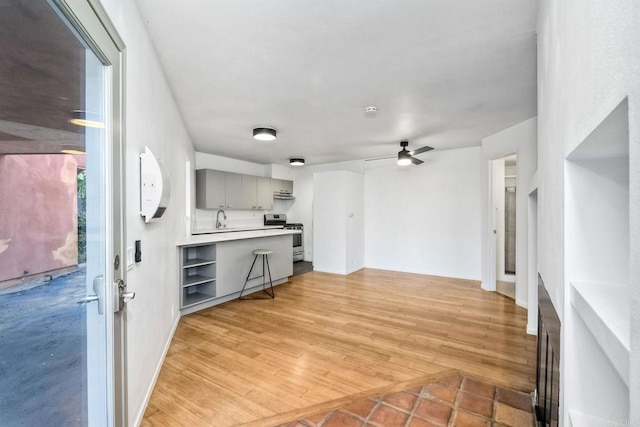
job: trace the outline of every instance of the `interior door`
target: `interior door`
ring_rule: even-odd
[[[0,425],[125,425],[126,415],[124,311],[120,308],[123,273],[120,265],[123,237],[121,106],[121,52],[123,47],[114,31],[109,30],[97,4],[89,0],[32,1],[8,0],[3,2],[0,17],[3,57],[0,67],[4,88],[0,105],[0,275]]]

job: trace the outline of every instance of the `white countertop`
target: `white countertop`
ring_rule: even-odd
[[[228,228],[210,229],[205,229],[201,231],[192,231],[192,235],[215,234],[219,233],[236,232],[243,231],[260,230],[277,229],[281,229],[284,227],[281,225],[267,226],[259,225],[254,226],[249,226]]]
[[[301,230],[296,230],[277,228],[262,228],[264,229],[250,230],[235,229],[235,231],[228,230],[220,232],[220,231],[208,234],[201,234],[184,237],[182,241],[178,241],[177,246],[184,246],[196,244],[203,244],[214,243],[237,240],[276,236],[297,234],[301,234]]]

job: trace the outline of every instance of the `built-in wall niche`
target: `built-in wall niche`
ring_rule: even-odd
[[[565,158],[565,264],[567,281],[565,291],[569,298],[564,326],[566,334],[564,370],[565,374],[565,415],[574,422],[585,417],[610,422],[614,420],[629,420],[629,349],[630,327],[629,286],[630,223],[629,208],[629,145],[628,105],[626,98]]]

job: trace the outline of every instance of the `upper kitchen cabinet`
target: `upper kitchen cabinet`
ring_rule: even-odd
[[[196,207],[199,209],[222,209],[226,208],[226,172],[207,169],[196,170]]]
[[[242,204],[242,175],[239,174],[207,169],[196,170],[196,207],[199,209],[243,209]]]
[[[201,209],[227,209],[250,210],[270,210],[273,206],[273,199],[277,193],[286,192],[290,195],[294,184],[290,181],[276,180],[282,183],[272,188],[272,178],[239,174],[207,169],[196,170],[196,208]]]
[[[257,177],[257,198],[256,203],[258,209],[271,210],[273,206],[273,197],[271,183],[272,179],[265,177]]]
[[[274,195],[289,195],[289,196],[293,194],[293,181],[284,180],[278,179],[271,179],[272,190]]]
[[[227,172],[225,175],[226,208],[231,209],[251,209],[243,205],[243,175],[234,173]]]
[[[242,201],[240,209],[257,209],[257,176],[247,175],[242,175]]]
[[[261,177],[249,175],[242,175],[242,207],[239,209],[251,209],[268,210],[272,208],[273,198],[271,191],[271,179],[266,177]]]

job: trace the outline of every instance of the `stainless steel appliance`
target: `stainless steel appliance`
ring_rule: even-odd
[[[273,225],[281,226],[285,229],[300,230],[301,234],[293,234],[293,245],[292,249],[293,255],[293,262],[302,261],[304,260],[304,229],[302,223],[287,223],[287,219],[286,214],[264,214],[264,225],[267,226],[275,226]]]

